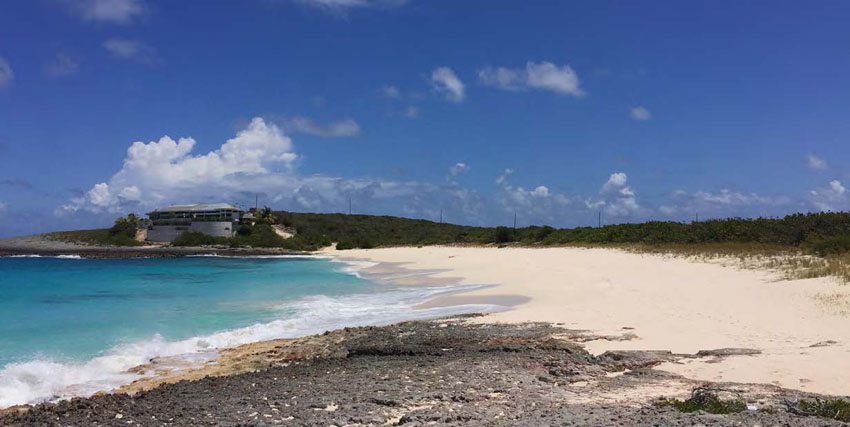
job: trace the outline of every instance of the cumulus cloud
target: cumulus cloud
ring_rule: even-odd
[[[452,177],[455,177],[467,172],[469,170],[469,166],[465,163],[461,162],[458,162],[449,168],[449,172]]]
[[[46,63],[43,69],[44,75],[51,78],[57,78],[75,73],[79,68],[80,62],[78,58],[68,53],[62,52],[55,54],[55,57]]]
[[[323,212],[338,212],[346,210],[349,197],[353,202],[355,212],[381,214],[402,212],[408,215],[436,219],[442,206],[446,217],[458,221],[480,223],[485,222],[486,210],[481,197],[473,190],[459,187],[454,183],[443,185],[411,181],[399,181],[365,178],[346,178],[318,175],[303,176],[296,171],[295,162],[298,156],[291,140],[280,128],[260,118],[254,118],[247,127],[215,150],[204,153],[193,153],[196,143],[192,138],[173,139],[167,136],[147,143],[135,142],[129,147],[122,168],[108,180],[96,184],[57,209],[55,213],[61,217],[77,218],[74,212],[82,212],[105,221],[112,216],[133,211],[142,212],[169,204],[217,201],[238,202],[253,202],[255,194],[261,194],[261,200],[277,208]]]
[[[115,58],[134,61],[149,64],[157,62],[158,58],[156,51],[153,47],[138,41],[116,38],[112,38],[103,42],[102,47]]]
[[[505,184],[510,176],[514,173],[513,169],[509,168],[507,168],[496,178],[495,182],[497,185],[501,185]]]
[[[807,165],[810,169],[817,170],[827,170],[829,167],[826,161],[823,159],[811,154],[807,156]]]
[[[630,116],[633,120],[640,121],[646,121],[652,119],[652,115],[650,111],[646,108],[642,106],[637,106],[630,109]]]
[[[118,24],[122,25],[131,23],[141,16],[145,10],[145,6],[141,0],[65,0],[72,10],[85,21],[100,23]]]
[[[532,189],[527,189],[522,186],[514,185],[509,182],[510,178],[513,173],[513,169],[507,169],[495,179],[500,191],[496,194],[496,200],[506,213],[516,213],[519,218],[519,222],[526,225],[562,222],[567,220],[574,221],[576,217],[583,216],[586,209],[578,197],[572,197],[552,191],[546,185],[539,185]]]
[[[299,132],[324,137],[351,137],[359,135],[361,129],[355,120],[348,118],[336,121],[326,124],[320,124],[309,118],[305,117],[282,118],[281,123],[282,127],[288,132]]]
[[[549,196],[549,191],[548,187],[541,185],[540,185],[530,192],[531,196],[536,197],[541,197],[545,198]]]
[[[683,190],[676,190],[670,194],[670,200],[658,208],[659,213],[669,218],[682,219],[693,218],[695,214],[699,213],[701,218],[739,216],[768,216],[780,213],[794,203],[789,197],[781,196],[768,196],[751,192],[747,193],[725,189],[714,191],[697,190],[691,193]]]
[[[98,183],[82,196],[74,199],[72,203],[62,206],[61,211],[74,211],[82,209],[96,212],[105,211],[118,211],[137,204],[154,204],[173,199],[184,190],[206,186],[213,188],[228,188],[250,176],[266,176],[280,170],[289,168],[297,158],[291,140],[276,126],[267,124],[260,118],[254,118],[248,127],[226,142],[218,149],[202,155],[191,155],[196,142],[191,138],[181,138],[176,141],[167,136],[148,143],[137,141],[129,147],[122,169],[107,182]]]
[[[457,76],[452,69],[445,67],[439,67],[432,71],[430,80],[433,90],[445,97],[448,101],[459,103],[465,99],[465,85]]]
[[[0,89],[4,88],[10,85],[14,78],[14,74],[12,69],[10,65],[4,58],[0,57]]]
[[[601,208],[608,217],[628,217],[643,213],[644,209],[637,203],[635,191],[628,184],[628,178],[626,174],[622,172],[617,172],[611,174],[607,180],[600,189],[601,200],[590,200],[585,204],[589,207]]]
[[[810,191],[811,203],[818,211],[837,211],[850,209],[850,204],[848,200],[846,188],[839,180],[831,180],[826,187],[813,190]]]
[[[549,91],[565,95],[580,97],[584,95],[584,91],[581,89],[578,74],[568,65],[558,66],[550,62],[543,62],[539,63],[527,62],[525,69],[514,69],[503,67],[486,67],[478,71],[478,78],[480,83],[501,89],[515,91],[530,89]]]

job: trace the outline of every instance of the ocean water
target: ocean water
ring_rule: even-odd
[[[363,279],[356,273],[361,264],[345,264],[321,257],[262,257],[244,258],[204,257],[128,259],[89,259],[34,257],[0,257],[0,407],[87,395],[133,381],[139,377],[126,371],[159,356],[176,356],[200,363],[215,357],[217,349],[263,340],[302,336],[346,326],[380,324],[469,312],[498,310],[498,306],[470,305],[417,310],[411,307],[436,296],[464,289],[459,287],[396,287]]]

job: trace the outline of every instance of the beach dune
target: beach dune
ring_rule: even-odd
[[[609,350],[669,350],[679,354],[727,348],[759,349],[760,354],[720,358],[711,356],[664,364],[658,368],[699,380],[764,383],[813,392],[845,395],[850,394],[850,320],[846,308],[850,299],[850,289],[829,278],[797,280],[781,280],[772,272],[742,269],[713,262],[701,262],[666,256],[633,253],[611,249],[557,248],[404,247],[366,250],[326,251],[336,257],[377,262],[376,266],[362,270],[363,274],[386,273],[388,267],[432,271],[428,276],[436,283],[489,284],[497,285],[435,300],[428,304],[500,303],[514,307],[481,318],[481,322],[511,322],[540,321],[558,323],[568,328],[588,330],[590,334],[609,337],[585,342],[586,349],[597,354]],[[402,284],[413,286],[427,285],[430,281],[420,278]]]

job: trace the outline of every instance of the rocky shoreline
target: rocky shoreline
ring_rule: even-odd
[[[588,337],[584,331],[572,331],[548,324],[476,324],[457,318],[432,321],[416,321],[381,327],[346,328],[316,336],[244,346],[216,361],[207,376],[177,376],[169,383],[133,394],[115,393],[37,406],[24,411],[8,411],[0,417],[0,426],[157,425],[497,425],[622,425],[626,426],[755,425],[821,426],[845,424],[825,418],[795,415],[785,410],[786,402],[820,396],[766,385],[698,382],[651,368],[659,363],[693,355],[676,355],[669,352],[611,352],[593,357],[578,342]],[[671,406],[658,404],[662,398],[686,398],[694,388],[703,386],[746,403],[750,409],[724,415],[702,412],[682,412]],[[714,351],[715,357],[749,357],[744,350]],[[148,383],[124,391],[145,390],[157,384]]]
[[[0,256],[26,256],[30,255],[45,256],[78,256],[82,258],[133,258],[162,257],[166,258],[188,256],[206,255],[235,256],[296,255],[305,253],[286,249],[272,248],[241,248],[217,247],[200,247],[148,246],[123,247],[115,246],[94,246],[49,239],[41,235],[37,235],[0,240]]]

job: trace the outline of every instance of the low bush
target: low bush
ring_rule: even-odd
[[[850,422],[850,402],[842,399],[817,399],[813,400],[803,400],[795,403],[785,402],[789,412],[799,415],[810,416],[817,416],[846,422]]]
[[[702,411],[714,414],[726,414],[744,411],[747,409],[746,403],[740,400],[721,400],[714,391],[705,387],[698,387],[693,390],[690,398],[686,400],[672,399],[668,399],[660,402],[658,406],[672,406],[682,412],[691,412]]]
[[[171,244],[175,246],[191,246],[189,247],[198,246],[221,245],[230,245],[230,240],[226,238],[207,235],[202,233],[186,231],[177,236]]]

